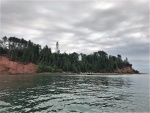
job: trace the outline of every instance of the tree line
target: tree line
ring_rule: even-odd
[[[0,55],[4,54],[12,60],[14,61],[18,61],[25,64],[31,62],[38,65],[38,67],[37,71],[40,72],[64,72],[62,71],[69,72],[73,72],[77,73],[82,72],[114,72],[114,70],[118,68],[122,68],[128,66],[132,66],[132,64],[130,64],[127,58],[123,60],[121,55],[113,56],[107,54],[106,52],[102,51],[95,52],[91,54],[87,55],[82,53],[79,54],[75,52],[73,53],[68,54],[66,53],[52,53],[50,48],[46,45],[46,46],[42,48],[41,45],[33,43],[32,41],[28,41],[22,38],[23,39],[20,39],[16,37],[11,37],[7,38],[6,35],[4,38],[3,36],[3,41],[1,42],[0,51]],[[79,55],[81,55],[82,59],[80,62],[79,58]]]

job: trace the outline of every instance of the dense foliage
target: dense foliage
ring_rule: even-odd
[[[29,40],[29,41],[23,40],[25,39],[20,39],[15,37],[11,37],[7,38],[6,36],[4,37],[3,38],[3,43],[1,43],[0,52],[1,56],[3,54],[7,55],[10,59],[15,61],[19,61],[23,63],[27,63],[31,62],[37,64],[38,64],[38,72],[63,72],[61,71],[70,72],[112,72],[115,70],[113,69],[122,68],[128,66],[133,66],[129,63],[127,57],[124,61],[121,56],[122,55],[112,56],[107,54],[107,53],[103,51],[94,52],[94,53],[89,55],[83,54],[81,52],[82,59],[83,60],[79,61],[79,54],[74,52],[74,53],[69,54],[65,53],[52,53],[50,48],[46,45],[45,47],[41,48],[42,47],[38,44],[35,44]]]

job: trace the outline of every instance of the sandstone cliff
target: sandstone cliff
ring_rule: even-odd
[[[35,64],[31,63],[27,64],[23,64],[18,62],[12,61],[9,60],[9,58],[2,56],[0,56],[0,74],[29,74],[36,73],[37,66]]]
[[[116,73],[135,73],[133,69],[131,68],[133,67],[127,66],[129,67],[119,68],[113,71]]]

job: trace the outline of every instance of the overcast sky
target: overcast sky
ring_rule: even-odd
[[[10,37],[11,36],[15,36],[19,38],[23,38],[34,42],[43,46],[47,45],[51,48],[54,53],[57,40],[59,42],[59,46],[61,53],[65,52],[69,53],[73,52],[90,54],[95,51],[102,50],[106,51],[110,55],[114,55],[121,54],[123,58],[127,57],[132,64],[134,68],[143,72],[149,72],[149,24],[149,0],[40,0],[1,0],[1,28],[0,30],[1,34],[1,38],[4,36]]]

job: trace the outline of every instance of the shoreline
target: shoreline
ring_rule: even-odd
[[[49,75],[78,75],[76,74],[81,75],[115,75],[132,74],[138,74],[138,70],[137,72],[133,70],[131,66],[127,66],[122,68],[118,68],[114,70],[111,71],[113,72],[104,72],[104,73],[102,72],[94,73],[94,71],[92,72],[83,72],[82,74],[82,71],[78,73],[76,73],[69,71],[51,72],[44,72],[40,71],[43,73],[39,73],[37,72],[38,68],[38,65],[32,63],[24,64],[19,62],[13,61],[11,61],[8,57],[2,56],[0,56],[0,75],[46,75],[44,74]]]
[[[126,75],[139,74],[147,74],[145,73],[94,73],[90,74],[82,73],[70,73],[67,72],[63,73],[36,73],[33,75],[81,75],[86,76],[87,75],[91,76],[96,75]]]
[[[146,73],[79,73],[65,72],[62,73],[58,72],[45,72],[43,73],[24,73],[16,74],[12,74],[8,73],[10,74],[6,73],[4,74],[0,73],[0,76],[11,75],[21,75],[19,76],[24,75],[81,75],[85,76],[90,75],[88,76],[99,75],[127,75],[140,74],[148,74]]]

